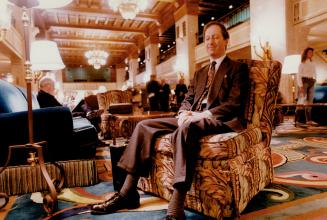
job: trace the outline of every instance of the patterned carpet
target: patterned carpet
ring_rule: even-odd
[[[275,173],[274,183],[269,186],[258,194],[249,204],[240,219],[327,219],[327,133],[323,130],[315,128],[315,132],[306,132],[302,128],[299,132],[294,132],[298,129],[286,124],[285,126],[277,128],[271,143],[273,154],[273,161]],[[166,201],[149,195],[141,194],[141,208],[134,210],[124,210],[121,212],[103,216],[90,216],[88,204],[98,202],[111,196],[113,192],[110,157],[110,153],[107,146],[98,148],[97,158],[97,167],[100,179],[104,181],[94,186],[69,189],[63,190],[59,197],[59,211],[52,217],[47,217],[42,207],[42,197],[40,193],[26,194],[21,196],[11,197],[11,203],[4,209],[0,211],[0,219],[4,219],[8,220],[15,219],[70,219],[160,219],[165,216],[167,205]],[[187,210],[186,213],[187,219],[209,219],[200,214]],[[287,126],[291,128],[290,132],[287,134]]]

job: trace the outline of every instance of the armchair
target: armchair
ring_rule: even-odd
[[[272,181],[273,173],[270,144],[272,132],[274,106],[277,98],[281,69],[281,64],[276,61],[265,61],[241,60],[248,64],[250,77],[250,89],[247,101],[245,116],[247,123],[247,129],[239,133],[234,132],[223,134],[211,135],[203,137],[200,141],[201,145],[199,155],[197,159],[196,171],[191,188],[187,195],[185,203],[185,207],[192,209],[217,219],[239,215],[243,211],[250,200],[262,189]],[[140,179],[138,186],[143,191],[152,193],[167,200],[171,199],[173,189],[172,185],[173,179],[173,154],[170,139],[170,133],[156,140],[155,147],[155,152],[152,158],[153,164],[149,177]]]
[[[115,127],[119,127],[119,120],[111,114],[109,112],[109,107],[113,104],[123,103],[127,103],[132,104],[132,94],[128,91],[116,90],[112,90],[104,93],[98,93],[97,96],[98,103],[99,107],[99,111],[101,114],[101,122],[100,127],[102,135],[103,135],[104,139],[108,139],[118,137],[116,136],[121,136],[123,135],[119,134],[119,128],[117,134]]]

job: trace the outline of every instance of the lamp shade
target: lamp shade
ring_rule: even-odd
[[[298,68],[300,64],[301,60],[301,55],[289,55],[284,58],[284,62],[282,68],[282,74],[294,74],[298,73]]]
[[[65,66],[62,60],[56,43],[52,41],[44,40],[40,40],[32,42],[31,46],[30,61],[31,59],[32,69],[33,71],[48,70],[59,70],[64,68]]]

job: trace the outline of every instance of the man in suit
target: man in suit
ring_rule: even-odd
[[[152,75],[150,76],[150,80],[146,85],[146,89],[148,96],[150,111],[158,111],[159,109],[159,95],[160,85],[158,81],[156,79],[156,75]]]
[[[187,87],[184,82],[184,79],[182,78],[180,78],[179,82],[176,86],[175,91],[176,100],[178,108],[180,108],[181,104],[184,99],[186,94],[188,91]]]
[[[45,76],[46,77],[41,78],[39,82],[39,90],[37,95],[37,99],[41,108],[52,107],[58,106],[62,106],[55,97],[55,83],[53,79],[49,77]]]
[[[165,79],[162,78],[160,84],[159,91],[160,109],[162,111],[168,111],[169,109],[169,105],[170,93],[171,93],[169,84],[167,84]]]
[[[204,44],[210,58],[210,64],[202,68],[196,72],[176,118],[165,118],[145,120],[138,123],[131,137],[129,144],[117,165],[127,171],[127,176],[123,185],[119,192],[108,200],[102,203],[91,206],[91,213],[96,214],[100,214],[111,213],[124,208],[136,208],[140,206],[139,195],[136,189],[137,183],[140,176],[147,176],[151,167],[150,158],[154,145],[155,139],[160,135],[168,133],[172,133],[171,143],[174,148],[174,180],[173,185],[174,189],[173,194],[168,206],[167,214],[165,219],[184,219],[184,202],[187,192],[190,188],[195,170],[196,160],[199,149],[199,140],[201,136],[216,133],[224,133],[234,131],[240,131],[244,126],[242,118],[245,103],[243,103],[248,90],[248,69],[246,65],[230,60],[226,55],[226,48],[228,43],[229,35],[223,24],[213,21],[204,26]]]

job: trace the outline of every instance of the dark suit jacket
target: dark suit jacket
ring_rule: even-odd
[[[241,63],[234,61],[227,57],[222,62],[214,77],[214,80],[209,90],[207,104],[207,109],[212,113],[214,118],[220,120],[234,131],[239,131],[243,129],[245,125],[244,120],[245,103],[248,93],[248,82],[249,84],[248,68],[246,64]],[[209,64],[196,72],[190,86],[185,98],[181,105],[180,110],[189,110],[194,111],[201,95],[205,89],[205,87],[207,80],[207,75],[209,68]]]
[[[41,108],[52,107],[58,106],[62,106],[57,100],[54,96],[48,93],[43,91],[44,90],[40,90],[37,95],[37,99]]]

